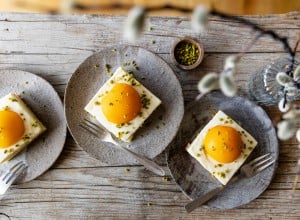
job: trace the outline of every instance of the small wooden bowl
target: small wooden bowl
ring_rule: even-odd
[[[184,70],[190,70],[194,69],[199,66],[199,65],[202,61],[204,56],[204,49],[202,44],[198,41],[190,37],[184,37],[175,41],[172,47],[170,53],[172,61],[180,68]],[[199,51],[199,56],[196,62],[191,65],[184,65],[178,62],[178,61],[175,56],[175,50],[178,45],[179,44],[183,42],[186,42],[194,44],[198,49]]]

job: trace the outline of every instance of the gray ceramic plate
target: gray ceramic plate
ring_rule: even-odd
[[[185,147],[187,143],[191,141],[196,130],[200,129],[205,126],[208,122],[218,110],[222,110],[237,122],[252,135],[258,141],[258,145],[249,157],[248,161],[260,155],[267,153],[271,153],[276,160],[276,163],[254,177],[247,179],[243,179],[231,185],[221,193],[217,197],[206,204],[209,208],[228,209],[237,207],[248,203],[259,196],[268,186],[271,181],[277,166],[278,154],[278,142],[276,137],[276,133],[271,121],[262,108],[242,97],[237,97],[229,98],[218,92],[214,92],[205,96],[198,101],[192,102],[186,109],[180,130],[172,143],[166,151],[168,166],[174,179],[184,193],[191,199],[193,199],[204,194],[208,191],[216,187],[220,184],[217,180],[213,179],[209,173],[193,158],[186,152]]]
[[[127,155],[115,148],[112,144],[101,142],[78,126],[85,117],[89,117],[88,113],[83,110],[85,106],[100,88],[110,77],[106,72],[106,64],[110,65],[112,73],[120,66],[125,63],[135,61],[139,69],[138,71],[131,65],[126,65],[125,69],[133,71],[135,78],[153,93],[162,100],[162,104],[155,111],[147,120],[144,126],[135,133],[133,140],[130,144],[129,148],[138,153],[148,157],[153,158],[162,152],[173,139],[180,125],[183,116],[184,108],[182,90],[179,82],[172,70],[165,61],[153,53],[140,47],[121,45],[107,48],[87,58],[79,67],[72,76],[67,86],[65,94],[65,113],[69,129],[76,142],[89,154],[93,157],[107,164],[112,165],[137,164],[137,162]]]
[[[47,131],[31,143],[29,144],[27,148],[10,161],[0,166],[0,169],[5,169],[20,160],[25,160],[28,165],[27,173],[20,178],[18,182],[27,182],[32,180],[42,174],[51,167],[61,153],[65,142],[67,130],[64,115],[62,103],[58,95],[52,86],[45,80],[31,73],[18,70],[0,70],[0,98],[10,93],[22,94],[20,96],[46,127]]]

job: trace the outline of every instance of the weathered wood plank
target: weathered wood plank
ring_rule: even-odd
[[[1,40],[5,41],[14,42],[14,44],[9,44],[3,45],[2,50],[13,51],[22,51],[22,48],[29,49],[31,53],[37,52],[48,53],[63,53],[72,54],[77,50],[89,50],[94,51],[108,44],[123,42],[122,33],[125,16],[116,17],[110,16],[77,16],[77,17],[57,15],[53,17],[49,15],[3,14],[0,14],[0,30],[4,31]],[[202,42],[207,42],[206,49],[207,52],[235,52],[240,51],[242,45],[254,38],[249,29],[239,24],[218,19],[219,18],[213,18],[207,33],[201,35]],[[169,52],[169,48],[173,38],[188,35],[196,36],[190,28],[190,21],[186,18],[156,17],[152,17],[147,20],[147,26],[153,27],[153,31],[149,31],[146,27],[138,43],[148,47],[154,38],[159,38],[159,48],[155,47],[157,52]],[[263,19],[249,16],[250,19],[266,28],[271,28],[276,27],[279,33],[288,37],[294,42],[298,34],[297,31],[286,31],[299,28],[298,21],[300,17],[298,13],[293,13],[283,16],[267,16]],[[275,43],[270,39],[263,37],[259,44],[253,48],[253,51],[269,52],[282,51],[281,45]],[[26,43],[24,42],[30,42],[30,47]],[[219,33],[223,33],[221,38]],[[31,36],[41,36],[37,38]]]
[[[96,215],[106,217],[112,216],[116,217],[118,212],[128,218],[134,209],[135,214],[150,218],[166,217],[177,209],[176,218],[185,216],[181,207],[188,201],[180,192],[172,181],[166,182],[159,177],[154,176],[150,173],[146,173],[140,168],[133,168],[128,172],[124,173],[124,167],[111,168],[107,168],[93,167],[95,168],[63,169],[54,169],[48,172],[40,178],[30,183],[24,184],[13,189],[11,194],[6,197],[1,204],[5,210],[6,206],[14,206],[14,209],[5,214],[13,213],[12,216],[17,215],[20,217],[25,208],[35,216],[41,216],[46,212],[48,217],[66,217],[70,214],[65,211],[71,209],[75,213],[80,210],[84,211],[88,215]],[[290,220],[297,212],[299,205],[300,194],[294,194],[293,200],[290,199],[291,191],[278,188],[274,189],[274,183],[272,183],[269,189],[258,199],[240,209],[227,211],[229,215],[237,217],[238,213],[245,214],[254,218],[265,213],[269,217],[280,217],[287,216]],[[200,208],[201,212],[193,213],[187,217],[204,217],[212,213]],[[285,210],[275,209],[277,205],[283,204],[283,202],[289,202],[289,211]],[[260,211],[254,215],[250,215],[256,207],[260,207]],[[153,206],[147,207],[147,202],[151,202]],[[42,211],[38,215],[33,210]],[[217,218],[219,212],[213,212]],[[73,217],[81,217],[79,213]],[[110,178],[106,177],[110,172]],[[106,212],[110,209],[112,213]]]
[[[71,56],[63,55],[59,56],[55,55],[39,54],[41,55],[0,55],[0,69],[4,69],[15,68],[35,73],[47,79],[56,89],[63,98],[63,95],[66,84],[69,78],[83,60],[91,54],[76,55],[78,56],[70,55]],[[225,57],[229,55],[226,53],[214,53],[206,54],[202,64],[197,70],[187,73],[180,70],[173,65],[168,53],[160,54],[159,55],[172,66],[181,82],[182,82],[184,94],[187,101],[192,100],[197,95],[196,86],[199,79],[207,72],[221,72]],[[238,65],[238,73],[236,80],[242,91],[245,92],[247,82],[250,76],[256,69],[253,69],[254,62],[257,67],[262,67],[272,61],[276,60],[276,59],[287,55],[284,53],[277,53],[250,53],[245,55],[243,59]]]
[[[46,173],[32,182],[16,186],[0,201],[0,219],[10,218],[51,219],[95,219],[99,218],[124,219],[248,219],[299,219],[300,199],[300,190],[295,191],[292,199],[290,195],[296,169],[296,162],[300,155],[295,139],[280,143],[280,151],[279,166],[273,181],[266,192],[256,200],[245,206],[237,209],[219,212],[201,208],[189,215],[185,213],[183,206],[188,200],[180,191],[173,180],[166,181],[145,170],[140,166],[120,166],[114,167],[108,166],[92,158],[74,143],[69,135],[65,147],[56,164]],[[91,54],[107,46],[125,42],[121,36],[124,17],[104,16],[87,16],[20,14],[0,13],[0,69],[15,68],[35,73],[45,78],[52,84],[62,97],[68,79],[82,61]],[[182,84],[186,101],[190,101],[197,95],[196,86],[198,81],[205,73],[222,69],[224,58],[230,54],[240,51],[252,38],[249,30],[237,23],[225,21],[215,17],[211,18],[211,24],[208,32],[200,36],[206,51],[205,58],[199,69],[186,74],[178,69],[170,62],[169,49],[174,40],[185,35],[197,36],[190,30],[188,18],[153,17],[147,20],[147,26],[154,27],[152,32],[146,28],[137,44],[147,48],[158,54],[169,63],[176,73]],[[245,55],[242,61],[238,66],[238,74],[236,78],[241,92],[245,92],[245,87],[250,75],[256,68],[285,55],[280,45],[267,38],[263,38],[251,51]],[[266,28],[273,28],[278,32],[291,38],[293,43],[300,30],[299,20],[300,13],[291,13],[286,15],[274,16],[253,16],[247,17]],[[275,107],[265,108],[272,119],[277,120],[280,114]],[[157,156],[156,161],[164,167],[170,177],[166,164],[164,154]],[[125,168],[129,168],[130,172],[124,172]],[[157,44],[151,43],[154,38]],[[148,201],[153,204],[148,206]]]

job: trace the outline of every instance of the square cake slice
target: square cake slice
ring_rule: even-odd
[[[232,177],[239,169],[257,145],[257,141],[244,129],[236,122],[222,111],[218,111],[216,115],[211,119],[191,143],[187,145],[186,149],[190,155],[196,159],[208,172],[224,185],[228,183]],[[237,141],[238,143],[237,149],[234,148]],[[218,144],[223,146],[217,146]],[[211,145],[215,144],[215,146]]]
[[[7,95],[0,99],[0,163],[10,160],[12,158],[22,150],[36,138],[46,130],[45,126],[44,126],[29,108],[22,100],[18,95],[12,93]]]
[[[126,72],[120,66],[112,76],[97,92],[85,107],[84,109],[92,116],[106,129],[119,139],[127,142],[131,141],[135,132],[142,126],[145,121],[161,103],[161,100],[158,98],[138,81],[134,78],[133,74]]]

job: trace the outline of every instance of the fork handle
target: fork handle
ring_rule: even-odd
[[[214,189],[208,192],[204,195],[195,199],[191,202],[186,205],[185,206],[185,210],[189,213],[193,211],[195,209],[204,204],[208,201],[210,200],[218,194],[225,189],[225,186],[221,186],[219,187]]]
[[[209,191],[202,196],[195,199],[191,202],[186,205],[185,206],[186,211],[189,213],[193,211],[195,209],[204,204],[213,198],[218,194],[224,190],[229,185],[235,182],[241,178],[242,176],[243,178],[243,174],[238,174],[234,176],[226,185],[222,185],[216,188]]]
[[[154,173],[160,176],[165,176],[165,172],[158,164],[151,160],[146,157],[143,156],[134,152],[126,147],[119,145],[115,145],[117,146],[121,147],[119,148],[121,149],[132,156],[135,159],[142,165],[149,170]]]

